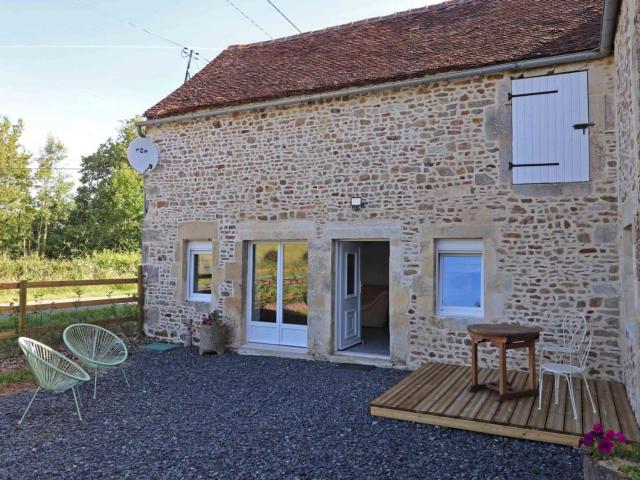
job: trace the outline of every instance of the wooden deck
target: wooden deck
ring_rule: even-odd
[[[542,409],[538,409],[538,398],[529,397],[501,402],[497,400],[497,393],[486,390],[473,393],[468,392],[471,377],[470,368],[440,363],[426,363],[370,403],[370,415],[498,435],[566,445],[577,446],[579,438],[584,431],[589,431],[594,423],[601,422],[605,427],[623,432],[628,439],[640,442],[640,432],[629,404],[624,385],[617,382],[589,381],[589,386],[595,402],[597,413],[593,414],[584,383],[574,379],[574,384],[579,415],[578,420],[574,420],[566,382],[562,379],[559,390],[559,403],[555,404],[552,375],[545,375]],[[527,379],[527,373],[510,371],[507,379],[517,388],[523,387]],[[497,377],[497,370],[480,369],[479,382],[485,382]]]

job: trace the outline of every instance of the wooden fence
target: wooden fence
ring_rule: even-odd
[[[116,318],[109,318],[91,323],[104,324],[137,321],[138,336],[143,334],[144,311],[144,292],[142,266],[138,267],[137,277],[112,279],[86,280],[22,281],[18,282],[0,283],[0,290],[18,290],[18,304],[6,306],[0,305],[0,314],[6,314],[17,313],[17,332],[19,336],[25,336],[27,332],[27,312],[47,310],[53,310],[128,303],[137,303],[136,315]],[[83,300],[79,298],[73,301],[65,301],[59,302],[46,300],[35,304],[27,304],[28,289],[51,288],[82,286],[111,285],[121,285],[124,284],[137,284],[137,295],[125,297],[108,297]],[[38,329],[39,333],[64,329],[67,325],[56,325]],[[0,339],[15,336],[14,332],[0,332]]]

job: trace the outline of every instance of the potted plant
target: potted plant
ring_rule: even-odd
[[[209,352],[215,352],[219,355],[223,355],[227,337],[226,334],[226,330],[221,317],[218,311],[213,311],[208,314],[202,314],[201,323],[199,329],[199,335],[200,339],[199,346],[199,351],[200,355]]]
[[[601,423],[593,424],[592,430],[581,437],[578,445],[587,449],[583,462],[584,480],[617,480],[621,479],[640,480],[640,443],[628,442],[623,433],[612,430],[605,430]]]

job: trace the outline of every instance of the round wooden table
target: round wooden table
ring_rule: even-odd
[[[472,355],[471,364],[472,383],[469,391],[476,391],[487,388],[498,391],[499,395],[498,399],[503,400],[536,395],[535,360],[535,343],[542,329],[538,327],[529,327],[513,324],[500,323],[498,324],[474,324],[467,327],[471,342]],[[507,381],[506,366],[506,350],[519,348],[528,348],[529,369],[528,386],[527,390],[513,390]],[[499,350],[499,384],[492,383],[478,384],[477,345],[483,342],[489,342]]]

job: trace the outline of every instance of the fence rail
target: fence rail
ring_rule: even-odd
[[[133,316],[100,320],[92,323],[112,323],[132,321],[137,321],[137,330],[139,335],[143,334],[144,311],[144,300],[143,273],[140,265],[136,277],[129,278],[84,280],[25,281],[0,283],[0,290],[19,290],[18,303],[14,305],[0,306],[0,314],[17,313],[18,317],[18,335],[23,337],[26,333],[26,322],[27,312],[49,310],[129,303],[137,303],[137,314]],[[137,284],[137,294],[130,296],[108,297],[83,300],[65,301],[60,302],[50,301],[28,304],[28,289],[41,288],[52,288],[82,286],[109,285],[122,285],[124,284]],[[38,332],[61,330],[66,326],[52,326],[37,329]],[[15,335],[13,332],[1,332],[0,339]]]

